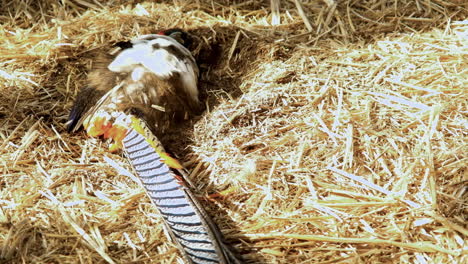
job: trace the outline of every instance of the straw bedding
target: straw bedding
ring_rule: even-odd
[[[86,74],[96,54],[107,51],[112,43],[171,27],[187,29],[194,37],[192,48],[202,71],[200,87],[207,110],[200,116],[177,126],[163,140],[168,149],[180,158],[190,170],[197,194],[230,243],[251,263],[465,263],[468,210],[467,137],[468,15],[465,0],[275,1],[100,1],[84,0],[42,1],[14,0],[1,2],[0,13],[2,46],[0,52],[0,263],[178,263],[179,251],[166,239],[160,218],[120,153],[108,153],[106,141],[85,136],[83,132],[71,135],[65,132],[65,124],[70,107],[77,92],[85,83]]]

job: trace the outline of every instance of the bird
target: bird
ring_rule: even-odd
[[[200,110],[200,103],[198,97],[197,81],[199,72],[198,67],[191,53],[183,44],[187,45],[190,40],[187,33],[179,29],[170,29],[156,34],[144,35],[135,40],[118,42],[115,49],[107,54],[101,54],[93,63],[93,68],[88,75],[88,86],[80,90],[70,113],[68,128],[69,132],[76,131],[85,122],[86,118],[93,116],[96,110],[106,108],[112,110],[117,109],[130,109],[145,118],[153,132],[162,133],[169,127],[172,120]]]
[[[158,138],[158,134],[166,133],[174,119],[185,118],[200,110],[198,83],[199,70],[196,61],[187,47],[190,43],[190,36],[183,30],[176,28],[161,31],[157,34],[143,35],[133,40],[118,42],[110,52],[97,58],[88,76],[87,86],[80,90],[71,109],[67,126],[68,132],[75,132],[83,125],[88,135],[95,137],[101,136],[115,140],[109,149],[113,151],[123,149],[125,154],[145,189],[147,194],[164,219],[165,227],[187,263],[201,264],[224,263],[242,263],[238,255],[224,243],[222,234],[189,188],[188,174],[179,161],[167,153]]]

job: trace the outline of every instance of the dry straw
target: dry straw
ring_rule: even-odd
[[[178,251],[165,236],[161,220],[120,154],[109,154],[106,141],[86,137],[83,133],[68,135],[63,128],[74,96],[85,83],[85,77],[97,53],[107,51],[112,43],[175,26],[188,30],[195,36],[192,48],[200,64],[202,97],[207,106],[205,113],[191,122],[181,124],[163,139],[166,145],[192,170],[191,176],[200,198],[227,238],[247,260],[256,263],[466,263],[467,209],[467,127],[468,26],[466,0],[277,1],[167,1],[3,0],[0,9],[0,147],[0,263],[178,263]]]

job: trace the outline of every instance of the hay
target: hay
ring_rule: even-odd
[[[78,90],[84,85],[86,73],[97,53],[105,51],[110,43],[173,26],[185,28],[196,36],[193,48],[202,69],[201,90],[208,110],[189,124],[182,124],[163,140],[192,170],[191,176],[203,202],[228,239],[247,260],[256,263],[466,263],[467,209],[467,81],[468,36],[467,7],[462,0],[392,1],[163,1],[43,1],[2,1],[0,12],[2,48],[0,56],[0,263],[175,263],[179,259],[177,249],[165,238],[161,220],[137,182],[128,175],[129,167],[121,155],[108,153],[106,141],[88,138],[82,133],[68,135],[64,128],[69,109]]]

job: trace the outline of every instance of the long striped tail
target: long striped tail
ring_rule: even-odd
[[[176,174],[174,168],[178,169],[182,167],[156,146],[161,146],[154,136],[148,138],[149,129],[144,126],[136,127],[133,121],[122,142],[127,156],[145,188],[148,195],[163,217],[173,240],[178,244],[180,250],[188,263],[202,264],[225,263],[241,263],[223,243],[221,234],[188,188],[183,185],[180,175]]]

